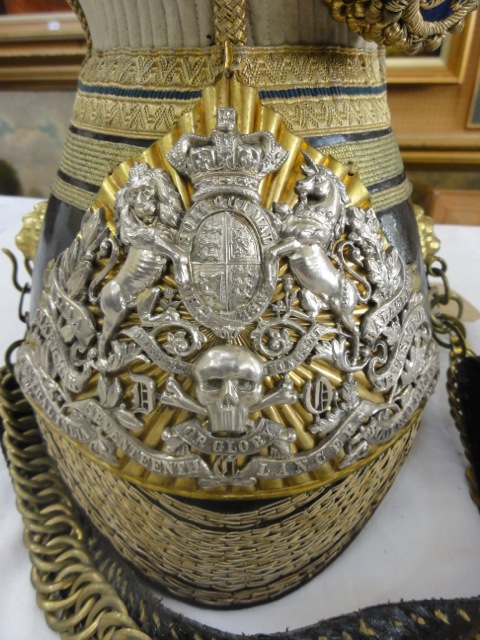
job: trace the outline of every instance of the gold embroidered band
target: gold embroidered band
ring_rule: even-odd
[[[362,181],[367,187],[400,174],[403,170],[403,164],[400,157],[395,136],[391,130],[387,129],[372,137],[364,140],[355,140],[333,144],[325,144],[320,137],[318,145],[313,141],[313,146],[317,147],[324,154],[331,155],[344,164],[355,162],[358,168]],[[381,167],[373,159],[382,158]],[[312,145],[312,138],[308,142]]]
[[[308,142],[326,155],[331,155],[344,164],[352,162],[357,166],[362,181],[372,193],[372,202],[377,211],[381,211],[410,197],[410,186],[403,175],[403,166],[394,135],[389,128],[377,131],[367,132],[362,134],[317,136],[307,138]],[[60,173],[56,178],[52,189],[55,196],[83,210],[92,202],[94,193],[100,186],[105,175],[124,158],[136,156],[144,150],[147,141],[137,140],[130,143],[113,138],[109,140],[98,139],[90,135],[88,131],[72,128],[68,134],[60,166]],[[382,159],[381,163],[377,162],[378,157]]]
[[[126,158],[138,156],[143,150],[142,146],[131,144],[101,140],[69,131],[65,142],[63,155],[60,164],[61,171],[87,183],[100,186],[106,175]]]
[[[92,193],[86,190],[70,184],[64,180],[64,176],[57,175],[52,183],[51,192],[58,199],[84,211],[92,204],[95,194]]]
[[[401,203],[410,198],[412,190],[412,187],[409,181],[404,177],[400,184],[396,186],[372,194],[371,199],[373,208],[378,212],[381,212],[389,209],[400,203]]]
[[[383,53],[378,51],[334,46],[298,46],[285,45],[274,47],[251,47],[233,48],[234,60],[238,78],[242,83],[259,87],[286,88],[290,86],[307,87],[314,84],[328,86],[361,86],[382,84],[385,80],[385,66]],[[144,50],[131,49],[94,50],[81,69],[80,78],[83,83],[96,85],[143,89],[199,89],[214,83],[223,70],[224,54],[222,47],[213,46],[206,48]]]
[[[380,211],[409,197],[410,187],[403,175],[403,167],[396,142],[389,128],[390,118],[387,104],[383,55],[377,51],[338,47],[284,46],[280,47],[234,47],[234,62],[240,82],[259,88],[262,102],[280,114],[291,132],[310,138],[310,143],[344,162],[355,162],[366,187],[379,186],[372,193],[374,206]],[[125,158],[136,155],[148,144],[168,132],[183,114],[191,110],[199,99],[202,88],[213,84],[223,65],[223,50],[218,45],[203,49],[165,50],[154,51],[136,50],[93,51],[82,70],[74,110],[72,125],[52,190],[55,196],[81,209],[88,207],[105,174]],[[331,143],[335,133],[339,139]],[[395,185],[388,182],[397,177]]]
[[[324,129],[343,131],[374,129],[389,125],[390,120],[386,98],[383,55],[379,52],[335,47],[310,47],[287,46],[244,48],[233,51],[239,82],[259,88],[262,101],[281,113],[290,129],[298,135],[312,135]],[[82,70],[72,123],[81,128],[123,136],[156,139],[171,129],[180,116],[190,110],[204,87],[212,85],[222,69],[223,53],[217,46],[206,49],[149,52],[132,50],[94,51]]]

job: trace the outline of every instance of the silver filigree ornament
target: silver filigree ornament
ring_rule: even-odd
[[[422,296],[414,291],[412,272],[394,247],[387,246],[373,211],[352,206],[344,184],[332,171],[304,154],[303,176],[296,181],[297,204],[274,203],[271,211],[263,206],[259,193],[261,179],[280,168],[289,155],[269,132],[238,133],[235,108],[218,109],[217,125],[209,138],[185,133],[167,155],[170,165],[193,183],[192,204],[187,210],[167,171],[139,163],[130,169],[127,182],[116,194],[114,230],[109,229],[103,209],[87,211],[78,238],[56,261],[26,343],[18,353],[17,374],[24,391],[51,422],[113,465],[118,449],[153,473],[169,477],[193,477],[204,490],[230,485],[251,486],[265,478],[286,478],[313,471],[332,459],[342,468],[369,454],[372,446],[388,442],[410,421],[436,382],[437,360]],[[187,418],[164,427],[161,447],[153,449],[138,437],[146,422],[163,405],[180,409]],[[304,429],[315,445],[301,450],[295,430],[282,421],[280,407],[293,404],[311,416]],[[293,373],[304,364],[326,371],[311,375],[302,387]],[[169,375],[165,383],[139,370],[143,363]],[[178,289],[165,285],[165,277],[172,267]],[[289,270],[279,279],[279,262],[286,259]],[[96,379],[96,393],[78,397]]]

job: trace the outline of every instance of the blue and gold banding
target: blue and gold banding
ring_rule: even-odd
[[[262,102],[280,114],[289,130],[307,139],[310,144],[336,157],[342,162],[355,164],[364,183],[371,190],[374,207],[380,211],[407,199],[410,191],[394,136],[390,128],[390,118],[386,98],[385,72],[383,54],[379,51],[331,46],[284,46],[280,47],[246,47],[233,52],[239,81],[258,88]],[[52,191],[56,198],[79,209],[87,209],[107,172],[127,157],[135,156],[171,129],[182,115],[191,110],[200,98],[202,89],[213,84],[223,69],[223,51],[217,46],[199,49],[145,51],[132,50],[93,51],[81,72],[71,125],[58,172]],[[375,159],[382,158],[381,166]]]

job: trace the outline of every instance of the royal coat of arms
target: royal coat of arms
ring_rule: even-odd
[[[236,111],[231,108],[219,108],[216,127],[210,139],[193,135],[184,135],[168,155],[168,160],[177,171],[191,179],[195,191],[193,205],[182,220],[177,239],[179,246],[188,257],[191,266],[185,278],[180,281],[180,292],[187,308],[194,317],[220,337],[227,338],[237,335],[264,312],[271,300],[276,284],[274,274],[265,269],[265,253],[278,238],[278,228],[269,211],[261,206],[258,190],[262,178],[280,168],[288,155],[269,132],[241,135],[236,128]]]
[[[264,184],[288,162],[291,153],[269,131],[238,132],[235,107],[217,108],[216,124],[210,135],[182,134],[168,152],[164,168],[138,163],[131,167],[126,181],[116,194],[113,221],[102,207],[93,207],[84,218],[81,233],[53,266],[39,311],[31,323],[29,336],[18,357],[17,373],[25,392],[48,420],[112,465],[125,455],[156,476],[195,479],[198,495],[231,487],[248,490],[305,474],[312,474],[328,463],[340,469],[370,456],[411,422],[433,386],[438,366],[428,319],[414,271],[385,239],[373,210],[355,206],[342,179],[324,163],[316,162],[306,147],[302,150],[300,173],[291,183],[289,200],[273,200],[269,207],[261,196]],[[178,186],[181,177],[192,194],[187,207]]]

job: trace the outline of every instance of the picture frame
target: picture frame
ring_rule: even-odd
[[[87,50],[85,39],[81,26],[75,14],[71,11],[47,13],[29,13],[5,15],[0,15],[0,89],[71,89],[75,87],[80,66]]]
[[[448,36],[440,50],[432,55],[404,56],[387,56],[387,84],[461,84],[464,80],[468,61],[473,42],[477,15],[471,14],[467,17],[463,30],[458,34]]]
[[[480,129],[480,65],[477,72],[477,76],[473,92],[467,123],[467,128],[472,129]]]

